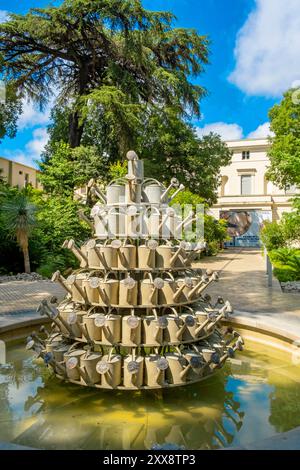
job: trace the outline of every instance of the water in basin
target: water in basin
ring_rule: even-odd
[[[8,347],[7,364],[0,366],[0,440],[43,449],[149,449],[155,444],[171,443],[189,449],[213,449],[250,443],[300,426],[300,366],[289,358],[257,344],[247,342],[246,351],[237,355],[233,363],[229,364],[215,376],[196,385],[154,392],[129,392],[96,390],[60,382],[45,365],[30,352],[25,350],[23,343]]]

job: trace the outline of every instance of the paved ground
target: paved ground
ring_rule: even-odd
[[[11,281],[13,282],[1,283],[0,286],[0,327],[8,324],[39,317],[36,310],[41,300],[46,297],[56,295],[59,299],[63,298],[65,293],[59,284],[54,283],[50,281],[35,281],[31,282],[25,281]]]
[[[288,322],[300,330],[300,294],[282,293],[278,282],[275,278],[271,289],[267,284],[266,262],[260,251],[253,249],[227,249],[215,257],[207,258],[194,266],[205,268],[210,268],[219,272],[220,276],[219,282],[214,284],[205,291],[214,296],[220,295],[231,302],[235,312],[261,320],[267,320],[272,322],[273,326],[282,326],[282,322]],[[35,311],[40,301],[45,297],[55,294],[60,300],[64,295],[64,291],[59,285],[50,281],[36,281],[32,282],[14,281],[0,284],[0,328],[4,323],[38,317]]]
[[[266,271],[266,261],[260,250],[252,249],[228,249],[219,254],[216,257],[206,258],[195,266],[208,268],[219,271],[220,276],[220,280],[205,291],[213,296],[221,296],[229,300],[234,308],[235,313],[261,320],[272,322],[272,326],[282,326],[283,321],[294,325],[300,333],[300,295],[295,293],[283,293],[277,280],[273,277],[273,287],[268,287]]]

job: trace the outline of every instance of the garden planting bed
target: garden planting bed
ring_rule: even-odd
[[[37,273],[34,273],[34,272],[29,274],[25,273],[21,273],[14,275],[6,275],[0,276],[0,284],[9,282],[14,281],[26,281],[30,282],[37,281],[46,280],[50,280],[46,278]]]
[[[284,293],[300,293],[300,281],[290,281],[286,282],[281,282],[281,287]]]

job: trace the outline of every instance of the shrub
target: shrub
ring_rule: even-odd
[[[265,224],[260,233],[260,237],[268,252],[272,250],[277,249],[284,246],[285,244],[285,239],[283,231],[281,225],[276,222],[265,222]]]
[[[281,282],[296,281],[300,280],[300,249],[284,248],[279,249],[270,251],[269,253],[270,259],[274,267],[274,274],[277,279]]]
[[[78,268],[78,262],[74,256],[70,252],[69,254],[65,249],[66,253],[49,253],[41,260],[41,264],[36,271],[44,277],[52,278],[51,277],[53,273],[58,270],[63,274],[67,274],[73,268]]]

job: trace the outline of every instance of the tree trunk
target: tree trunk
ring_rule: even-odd
[[[31,272],[30,266],[30,262],[28,246],[23,248],[24,263],[25,273],[30,274]]]
[[[74,110],[69,119],[69,144],[71,148],[75,148],[80,146],[84,128],[84,125],[79,124],[80,117],[78,111]],[[81,97],[87,92],[89,76],[88,75],[88,69],[89,65],[88,62],[82,62],[79,72],[78,96]]]
[[[70,115],[69,122],[69,143],[71,148],[75,148],[80,146],[81,141],[83,133],[83,126],[79,124],[79,116],[77,111]]]

